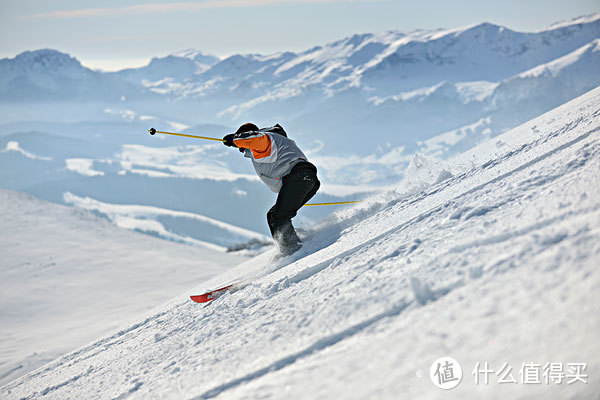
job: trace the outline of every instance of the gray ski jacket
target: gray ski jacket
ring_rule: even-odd
[[[282,178],[287,175],[296,164],[303,161],[308,161],[306,156],[298,147],[293,140],[289,139],[281,126],[275,124],[275,126],[261,129],[257,131],[238,133],[234,135],[233,142],[237,147],[245,149],[244,156],[251,159],[256,172],[261,180],[275,193],[279,193],[282,185]]]

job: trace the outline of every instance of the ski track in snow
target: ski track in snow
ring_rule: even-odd
[[[301,252],[275,262],[271,250],[204,284],[198,291],[239,280],[246,282],[240,290],[226,294],[204,308],[190,301],[185,293],[138,321],[53,362],[1,388],[2,398],[230,398],[399,398],[529,397],[588,398],[600,392],[597,334],[600,324],[598,316],[600,241],[600,88],[499,137],[511,143],[501,155],[489,154],[489,142],[468,153],[488,152],[490,160],[418,193],[343,211],[314,229]],[[488,361],[497,369],[504,361],[511,363],[515,377],[522,362],[587,362],[588,385],[475,385],[471,372],[475,363]],[[432,361],[447,354],[461,361],[464,382],[454,391],[441,392],[431,384],[427,375]]]

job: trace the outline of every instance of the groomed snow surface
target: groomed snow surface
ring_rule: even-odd
[[[600,392],[600,312],[600,87],[577,99],[473,149],[451,162],[434,185],[410,192],[405,185],[351,209],[342,210],[312,229],[300,253],[277,260],[272,249],[196,287],[195,293],[239,280],[243,287],[204,306],[191,302],[185,293],[106,336],[0,388],[1,398],[118,398],[227,399],[250,398],[354,399],[441,398],[595,398]],[[444,392],[430,381],[429,371],[436,358],[451,356],[461,364],[464,378],[456,388]],[[541,368],[547,363],[561,364],[566,376],[562,383],[546,382]],[[526,363],[539,364],[539,384],[522,383],[521,366]],[[476,382],[472,372],[478,363],[493,370],[488,383]],[[588,383],[572,382],[571,363],[585,363],[579,376]],[[510,369],[504,379],[514,378],[516,383],[499,384],[499,373],[505,363]]]

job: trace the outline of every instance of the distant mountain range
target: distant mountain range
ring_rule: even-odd
[[[358,199],[364,193],[415,180],[420,165],[435,165],[432,182],[444,173],[443,161],[578,96],[600,85],[600,13],[556,24],[538,32],[524,33],[487,23],[456,29],[355,35],[298,53],[284,52],[267,55],[239,54],[223,59],[192,49],[153,59],[147,66],[108,73],[85,68],[75,57],[53,50],[28,51],[0,63],[0,187],[26,192],[47,200],[87,208],[123,226],[185,243],[202,243],[226,247],[257,237],[245,230],[268,236],[264,215],[274,200],[272,193],[257,181],[250,164],[235,151],[211,142],[147,134],[148,127],[220,137],[248,120],[264,126],[280,122],[318,168],[322,186],[314,201],[321,202]],[[325,207],[311,207],[301,212],[297,220],[313,221],[333,212]]]
[[[247,54],[234,55],[222,60],[212,55],[190,50],[154,59],[145,67],[108,73],[88,69],[71,56],[54,50],[41,50],[23,53],[12,59],[0,59],[0,100],[3,104],[19,102],[97,102],[118,105],[142,115],[150,115],[192,126],[203,122],[234,127],[244,121],[256,121],[263,125],[281,121],[307,139],[331,142],[328,150],[340,152],[372,152],[382,142],[405,147],[405,152],[426,151],[418,143],[455,129],[462,129],[484,119],[481,131],[494,135],[600,85],[599,61],[600,13],[553,25],[539,32],[523,33],[488,23],[456,29],[356,35],[298,53],[286,52],[267,55]],[[80,113],[74,111],[73,116],[68,112],[55,118],[75,120]],[[11,108],[11,119],[19,120],[18,109]],[[364,143],[365,134],[378,139],[371,144]],[[104,107],[98,106],[98,118],[104,118]]]

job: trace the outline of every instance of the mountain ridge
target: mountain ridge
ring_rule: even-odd
[[[389,54],[380,53],[381,61],[366,67],[365,72],[381,70],[399,62],[412,62],[407,54],[402,55],[397,52],[406,46],[417,47],[421,44],[436,43],[442,39],[441,49],[448,52],[448,46],[452,46],[454,39],[467,37],[468,41],[498,42],[498,40],[513,43],[516,37],[524,38],[544,35],[539,39],[547,46],[552,45],[548,40],[561,41],[588,27],[597,37],[600,27],[592,26],[600,20],[600,14],[595,14],[591,17],[575,19],[571,24],[561,23],[554,27],[534,33],[522,33],[511,30],[505,27],[487,22],[461,28],[425,31],[421,30],[408,33],[397,31],[388,31],[384,33],[376,33],[356,34],[333,42],[296,53],[290,52],[281,52],[264,55],[254,54],[236,54],[222,59],[191,49],[173,53],[165,57],[155,57],[146,66],[138,68],[129,68],[114,72],[101,72],[106,75],[118,75],[127,72],[142,71],[150,69],[159,62],[176,63],[186,60],[193,63],[199,63],[196,57],[202,57],[202,64],[209,66],[205,71],[189,70],[187,77],[209,73],[215,75],[210,70],[215,67],[220,73],[224,72],[222,66],[230,65],[239,72],[241,66],[250,62],[259,62],[258,72],[262,63],[279,58],[295,60],[331,48],[327,55],[341,58],[340,53],[351,51],[347,45],[358,51],[377,43],[388,48]],[[27,63],[26,57],[34,56],[40,60],[56,58],[60,54],[64,60],[73,60],[82,71],[92,71],[82,65],[73,57],[55,50],[24,51],[13,59],[4,58],[0,60],[0,65]],[[519,44],[510,46],[497,44],[496,51],[509,55],[513,55],[526,50]],[[445,58],[428,50],[421,50],[421,56],[433,63],[443,64]],[[373,58],[365,57],[360,64],[367,64]],[[280,75],[282,71],[280,67],[274,75]],[[353,60],[361,58],[352,53]],[[556,58],[554,53],[549,57]],[[291,68],[284,66],[286,71]]]

